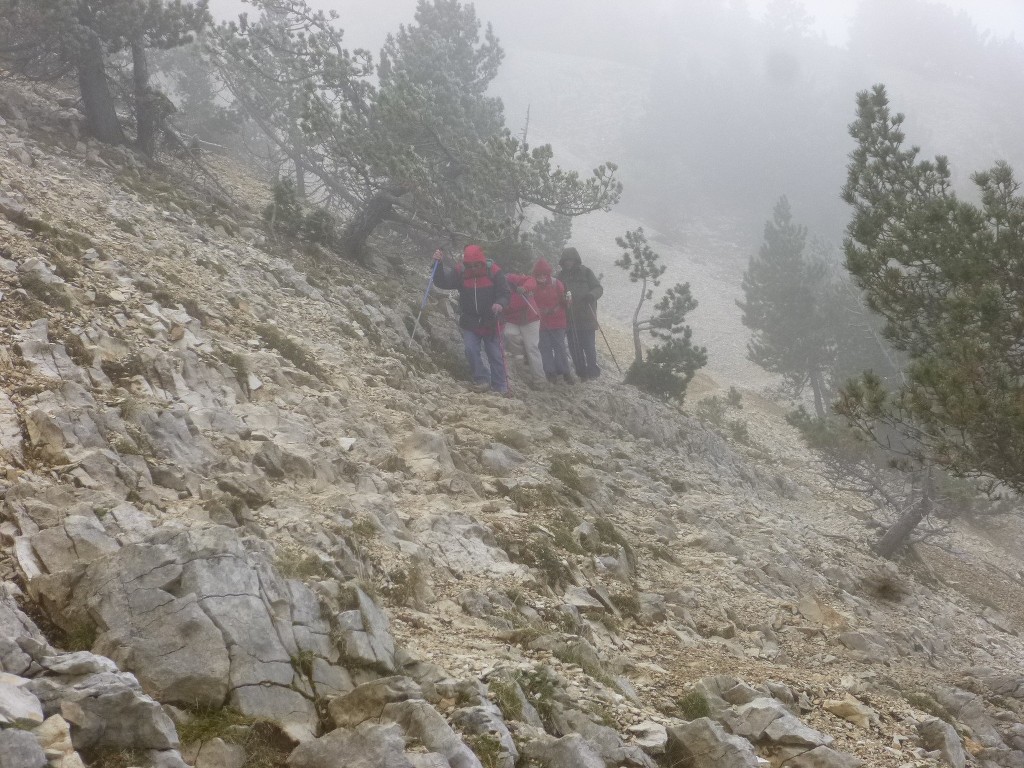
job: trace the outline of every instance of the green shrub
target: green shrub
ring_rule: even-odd
[[[335,217],[330,212],[323,208],[316,208],[304,217],[302,224],[301,233],[302,240],[328,248],[333,248],[337,241],[337,225]]]
[[[263,218],[270,232],[294,238],[299,236],[303,226],[303,216],[294,181],[290,179],[284,179],[277,182],[272,189],[272,201],[264,208]]]
[[[716,426],[723,426],[725,422],[726,406],[725,402],[719,396],[711,396],[700,401],[697,405],[695,411],[695,415],[702,421],[710,423]]]
[[[705,717],[710,717],[711,713],[711,708],[707,698],[704,694],[695,690],[688,693],[677,702],[680,713],[683,719],[688,720],[693,720]]]

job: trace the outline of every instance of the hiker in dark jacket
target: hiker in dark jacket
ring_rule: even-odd
[[[569,298],[567,336],[569,351],[578,377],[582,380],[597,378],[600,374],[596,352],[596,333],[598,326],[596,311],[596,303],[603,293],[603,287],[591,269],[583,266],[578,252],[574,247],[564,248],[559,261],[561,271],[558,278],[564,285]]]
[[[444,267],[442,250],[435,251],[434,258],[439,263],[433,284],[441,289],[455,289],[459,290],[460,327],[463,337],[465,354],[474,378],[473,388],[478,391],[490,390],[505,394],[508,390],[501,326],[501,315],[509,305],[510,289],[501,268],[487,260],[482,249],[476,245],[469,245],[464,249],[463,262],[450,271]],[[486,367],[481,358],[482,347],[489,363]]]

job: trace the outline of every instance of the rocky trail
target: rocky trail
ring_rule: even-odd
[[[186,167],[148,168],[131,153],[81,140],[79,113],[55,90],[7,82],[0,101],[0,768],[142,767],[459,768],[670,766],[677,767],[1024,766],[1024,593],[1019,568],[1021,525],[1011,517],[986,530],[959,521],[946,536],[894,563],[875,558],[863,499],[829,486],[779,403],[750,388],[726,399],[731,380],[699,379],[684,410],[654,401],[608,376],[572,388],[516,389],[513,398],[474,394],[464,385],[448,302],[436,296],[416,345],[406,342],[426,270],[399,244],[371,270],[266,240],[257,215],[265,189],[223,158],[207,158],[243,209],[232,209],[186,181]]]

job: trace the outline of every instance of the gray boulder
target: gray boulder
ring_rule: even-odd
[[[424,745],[429,751],[436,752],[444,756],[453,768],[484,768],[473,752],[454,731],[442,715],[424,700],[409,700],[385,705],[381,716],[382,720],[394,722],[401,726],[407,739],[415,740]]]
[[[930,751],[939,751],[946,762],[953,768],[963,768],[966,764],[966,756],[961,740],[954,727],[948,723],[938,718],[932,718],[917,725],[918,732],[926,749]]]
[[[768,742],[779,745],[805,746],[810,748],[829,745],[833,742],[832,738],[806,725],[788,711],[782,703],[772,698],[762,697],[722,714],[721,719],[732,733],[745,738],[752,742]]]
[[[343,658],[350,664],[360,667],[371,667],[385,673],[392,673],[396,671],[394,639],[390,632],[389,622],[385,613],[361,588],[355,585],[348,585],[346,601],[351,608],[338,614],[335,623]]]
[[[579,734],[570,734],[561,738],[543,737],[527,743],[524,747],[524,755],[546,768],[605,768],[606,764],[597,749]]]
[[[417,683],[409,678],[401,676],[393,676],[378,679],[357,686],[347,694],[333,698],[328,706],[328,711],[336,727],[351,728],[365,721],[379,719],[386,704],[414,699],[423,699],[423,691]]]
[[[7,727],[11,726],[22,727],[40,725],[44,720],[42,708],[39,700],[24,687],[30,681],[7,674],[0,674],[0,727]]]
[[[31,733],[15,729],[0,730],[0,768],[43,768],[48,764],[44,751],[37,740]]]
[[[289,756],[287,762],[288,768],[415,768],[405,754],[405,738],[400,727],[394,724],[363,723],[354,729],[339,728],[320,738],[300,744]]]
[[[751,744],[743,738],[727,733],[722,726],[708,718],[700,718],[691,722],[667,729],[668,737],[666,748],[666,757],[669,765],[687,766],[685,768],[759,768],[760,764]]]

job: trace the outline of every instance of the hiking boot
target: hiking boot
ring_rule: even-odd
[[[572,375],[567,373],[568,374],[564,374],[564,379],[566,384],[573,385],[577,382]]]
[[[549,383],[553,384],[557,383],[559,377],[555,374],[548,374],[547,373],[546,378]]]

